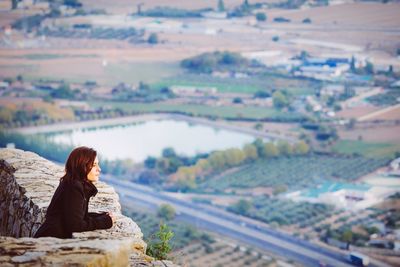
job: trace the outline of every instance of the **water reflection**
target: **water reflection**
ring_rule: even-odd
[[[53,134],[48,137],[54,142],[63,144],[80,145],[90,146],[99,151],[102,157],[110,160],[130,158],[136,162],[142,161],[149,156],[160,157],[162,150],[166,147],[172,147],[179,154],[191,156],[196,154],[235,147],[241,148],[245,144],[253,141],[254,137],[250,135],[226,130],[213,128],[208,126],[190,123],[182,121],[166,120],[157,120],[136,124],[115,126],[111,127],[99,127],[95,129],[76,129],[72,131],[64,132]]]

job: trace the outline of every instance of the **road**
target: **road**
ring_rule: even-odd
[[[194,203],[190,203],[171,197],[161,192],[155,191],[148,187],[125,181],[103,177],[102,179],[109,184],[113,185],[115,189],[125,201],[131,202],[134,204],[138,202],[156,207],[164,202],[174,206],[179,218],[197,226],[219,233],[258,247],[264,250],[270,251],[276,254],[300,263],[306,266],[321,266],[322,263],[327,266],[353,266],[348,263],[343,255],[317,246],[311,243],[277,231],[244,221],[239,216],[223,211],[219,211],[202,206]]]

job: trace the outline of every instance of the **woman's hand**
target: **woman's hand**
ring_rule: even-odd
[[[113,225],[114,224],[116,220],[116,215],[115,217],[114,213],[110,212],[107,212],[106,214],[111,217],[112,221]]]

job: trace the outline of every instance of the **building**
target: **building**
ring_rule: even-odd
[[[350,69],[350,61],[346,58],[307,58],[299,68],[299,71],[295,71],[295,75],[308,77],[325,80],[329,80],[339,76],[346,72]]]
[[[201,13],[201,16],[206,18],[215,19],[226,19],[227,17],[227,12],[222,12],[208,11],[210,12],[205,12]]]
[[[185,86],[171,86],[170,88],[173,93],[177,95],[184,96],[197,96],[212,95],[217,93],[217,88],[213,87],[205,87]]]
[[[305,201],[313,203],[322,203],[332,205],[342,209],[353,210],[364,209],[374,205],[382,201],[386,197],[396,192],[396,188],[374,186],[367,184],[354,184],[346,183],[326,182],[315,188],[297,191],[286,194],[286,197],[295,201]]]

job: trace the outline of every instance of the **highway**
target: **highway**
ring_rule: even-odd
[[[353,266],[346,259],[344,255],[317,246],[311,243],[280,232],[275,231],[269,228],[261,227],[257,224],[242,220],[240,216],[223,211],[191,203],[174,198],[145,186],[126,181],[106,178],[103,175],[102,180],[113,186],[120,196],[125,201],[138,205],[146,204],[155,207],[163,203],[167,203],[173,205],[178,215],[178,219],[182,219],[202,228],[219,233],[271,252],[307,266]]]

